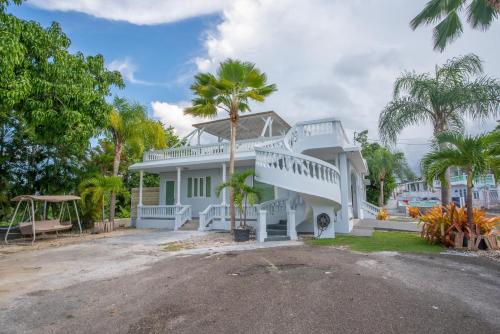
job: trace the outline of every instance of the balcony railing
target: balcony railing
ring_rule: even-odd
[[[495,182],[494,175],[492,174],[487,174],[487,175],[476,177],[473,182],[474,187],[495,186]],[[467,177],[464,173],[463,175],[459,175],[450,177],[450,184],[453,185],[467,185]],[[435,187],[440,187],[441,185],[439,181],[438,180],[434,180],[433,185]]]
[[[221,143],[208,144],[193,146],[187,146],[163,150],[149,151],[144,154],[144,161],[153,161],[170,159],[195,157],[219,155],[229,154],[230,146],[230,142],[219,142]],[[275,136],[273,137],[266,137],[244,140],[240,140],[236,142],[236,152],[253,152],[255,145],[271,144],[282,140],[284,136]]]

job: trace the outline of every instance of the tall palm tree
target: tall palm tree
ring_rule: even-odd
[[[404,155],[400,152],[393,153],[384,147],[378,147],[366,157],[370,173],[370,174],[375,176],[377,181],[379,184],[379,189],[378,206],[383,207],[385,202],[384,193],[384,187],[386,179],[389,175],[396,174],[401,177],[408,169]]]
[[[433,24],[439,22],[434,28],[433,32],[434,46],[435,50],[443,51],[447,45],[453,41],[461,35],[463,31],[463,27],[459,13],[465,10],[467,13],[467,22],[475,29],[487,30],[491,26],[492,22],[498,18],[500,11],[500,0],[430,0],[423,9],[410,23],[411,28],[414,30],[423,24]]]
[[[102,222],[104,225],[105,217],[105,207],[106,197],[110,197],[113,194],[128,194],[124,188],[122,179],[116,176],[105,176],[99,175],[83,180],[79,185],[79,190],[83,208],[89,212],[95,211],[95,208],[99,208],[102,215]],[[112,222],[110,219],[109,225],[105,230],[112,229]]]
[[[126,99],[115,97],[113,104],[113,111],[109,114],[107,133],[114,145],[114,155],[112,176],[118,176],[122,153],[126,146],[139,155],[141,155],[147,145],[158,149],[166,147],[166,134],[165,130],[160,122],[149,118],[145,107],[138,103],[129,103]],[[114,221],[116,202],[116,193],[112,191],[111,196],[109,215],[110,222]]]
[[[473,182],[474,178],[485,174],[491,170],[497,176],[500,172],[500,151],[499,147],[500,139],[500,132],[496,131],[489,134],[476,136],[470,136],[458,133],[447,132],[438,135],[436,139],[438,144],[446,144],[446,149],[437,149],[425,155],[421,162],[423,172],[427,183],[431,184],[435,178],[439,178],[445,183],[444,176],[447,170],[451,167],[459,167],[467,174],[467,221],[470,227],[472,227],[473,214],[472,203],[472,196]]]
[[[229,178],[234,174],[234,164],[237,133],[237,126],[240,112],[245,112],[250,111],[249,102],[253,101],[262,102],[271,94],[277,90],[276,84],[267,84],[267,78],[266,74],[257,69],[253,63],[230,59],[228,59],[221,63],[217,71],[216,75],[209,73],[200,73],[195,76],[195,81],[191,88],[195,96],[192,102],[192,106],[185,109],[185,114],[203,117],[215,117],[219,111],[224,111],[228,113],[231,123],[230,153],[229,168]],[[235,227],[235,205],[234,207],[235,195],[233,189],[230,187],[230,202],[231,232]]]
[[[394,86],[393,100],[384,109],[380,114],[378,127],[382,140],[387,143],[395,143],[400,132],[406,127],[428,123],[432,124],[434,137],[446,131],[459,131],[463,129],[464,118],[468,116],[474,119],[485,119],[491,116],[498,115],[500,103],[500,83],[496,79],[481,75],[483,71],[481,60],[475,55],[471,54],[452,59],[442,66],[436,66],[434,75],[427,73],[419,74],[412,72],[406,72],[397,79]],[[449,188],[442,186],[441,191],[441,200],[444,205],[449,202]]]
[[[255,177],[255,170],[247,170],[240,173],[234,173],[229,181],[223,182],[217,186],[216,191],[217,196],[220,196],[221,191],[225,188],[229,188],[234,191],[235,205],[237,205],[240,210],[240,222],[242,227],[246,227],[246,215],[247,205],[253,205],[261,199],[261,195],[258,189],[252,186],[247,184],[246,181],[249,177]]]

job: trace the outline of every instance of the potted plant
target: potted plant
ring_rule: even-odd
[[[239,221],[240,223],[238,227],[234,229],[233,233],[234,241],[240,242],[249,240],[250,236],[250,229],[247,223],[247,209],[248,205],[252,206],[255,205],[260,198],[260,194],[258,190],[252,186],[248,185],[245,181],[250,177],[255,177],[255,170],[247,170],[240,173],[234,173],[229,181],[220,183],[216,189],[217,196],[220,196],[221,190],[227,187],[231,188],[234,194],[234,202],[239,211]]]

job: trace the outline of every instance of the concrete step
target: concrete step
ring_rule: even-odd
[[[287,231],[286,230],[278,229],[269,229],[268,227],[267,232],[267,234],[270,235],[285,235],[285,236],[287,235]]]
[[[267,229],[286,230],[287,229],[287,225],[285,224],[268,224],[267,227]]]
[[[191,220],[189,221],[188,221],[183,225],[179,228],[179,230],[188,231],[193,231],[198,229],[199,225],[199,221],[197,220]]]
[[[270,241],[287,241],[291,239],[287,236],[271,236],[264,239],[265,242]]]

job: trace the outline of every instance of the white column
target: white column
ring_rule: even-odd
[[[222,165],[222,182],[226,182],[226,165],[224,162]],[[222,191],[222,200],[221,205],[226,205],[226,188],[223,188]]]
[[[180,206],[181,204],[181,171],[181,167],[177,167],[177,183],[176,181],[177,189],[177,198],[176,205]]]
[[[341,199],[341,216],[337,232],[345,233],[349,233],[352,229],[351,224],[349,218],[349,174],[347,157],[347,153],[343,152],[339,154],[340,183]]]
[[[143,170],[140,170],[139,190],[139,195],[137,211],[137,219],[140,220],[142,214],[143,196],[143,174],[144,174]]]
[[[257,242],[264,242],[267,237],[267,225],[266,221],[267,211],[265,210],[260,210],[257,222],[256,235]]]
[[[288,210],[287,215],[287,234],[291,241],[292,240],[297,240],[296,223],[295,219],[295,215],[296,211],[294,210]]]

